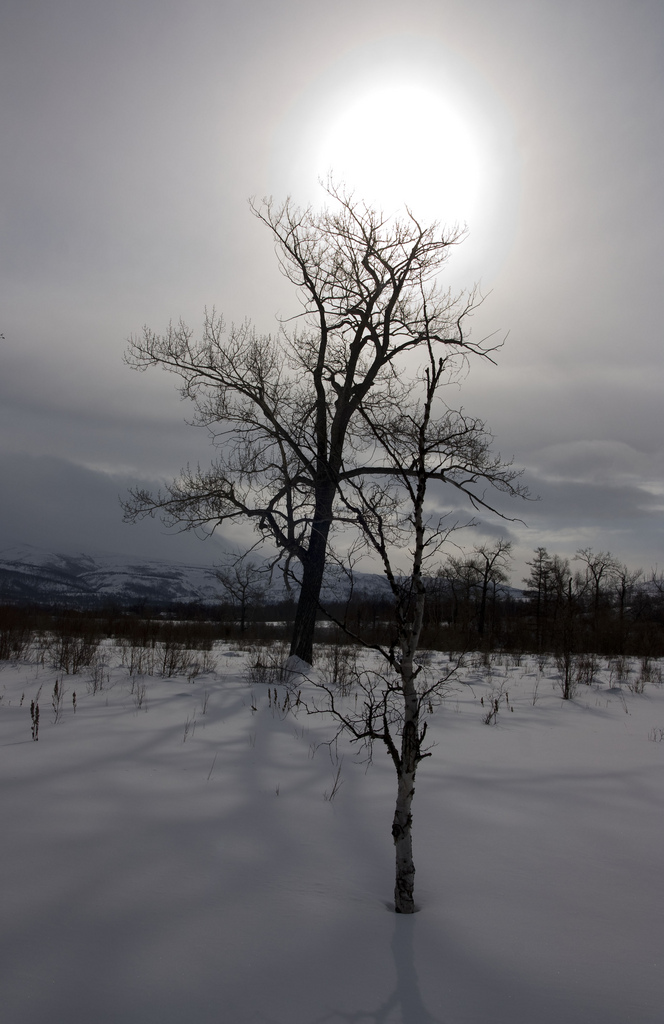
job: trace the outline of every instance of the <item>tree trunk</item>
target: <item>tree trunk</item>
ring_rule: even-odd
[[[320,595],[326,562],[328,536],[332,518],[332,507],[334,495],[334,486],[327,485],[318,499],[316,512],[312,525],[309,546],[306,558],[303,562],[302,581],[295,617],[291,642],[290,654],[298,657],[309,665],[313,664],[313,642]]]
[[[418,699],[414,683],[412,654],[407,653],[401,663],[402,683],[404,695],[404,722],[401,740],[401,753],[396,764],[398,784],[396,805],[392,828],[396,859],[395,906],[396,913],[411,914],[415,912],[414,895],[414,884],[415,870],[412,847],[412,802],[415,790],[415,775],[420,756],[419,713]]]
[[[396,913],[410,914],[415,912],[414,897],[414,886],[415,870],[412,847],[412,802],[415,790],[414,785],[418,760],[419,742],[417,724],[407,712],[402,738],[400,763],[397,772],[398,783],[396,804],[392,830],[396,856],[395,907]]]
[[[296,610],[291,641],[290,654],[296,656],[309,665],[313,665],[313,642],[321,588],[325,566],[325,549],[315,560],[309,559],[303,566],[303,573],[300,593]]]
[[[409,914],[414,913],[414,886],[415,870],[412,847],[412,817],[411,808],[414,791],[415,770],[407,771],[402,769],[398,774],[398,791],[392,831],[395,846],[396,864],[396,877],[394,899],[396,913]]]
[[[481,594],[480,606],[478,624],[478,635],[483,638],[485,627],[486,611],[488,588],[488,580],[486,577],[483,582]]]

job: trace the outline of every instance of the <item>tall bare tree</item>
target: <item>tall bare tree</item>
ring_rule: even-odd
[[[592,548],[577,549],[574,560],[584,562],[586,582],[593,595],[593,606],[594,626],[597,631],[600,603],[602,598],[615,578],[621,567],[619,561],[609,552],[594,552]]]
[[[454,296],[440,288],[437,278],[462,233],[421,225],[411,213],[401,219],[391,219],[331,187],[329,191],[331,206],[320,212],[267,202],[253,211],[272,234],[282,272],[299,292],[300,314],[282,323],[277,337],[259,335],[248,322],[226,328],[222,316],[206,313],[201,340],[184,323],[172,324],[162,336],[146,326],[141,335],[130,338],[127,361],[136,369],[158,366],[180,376],[179,391],[195,405],[194,421],[208,430],[216,453],[210,469],[188,469],[158,494],[135,490],[124,506],[127,520],[157,515],[184,529],[212,529],[234,520],[246,520],[275,547],[287,570],[297,566],[300,588],[290,652],[311,664],[318,602],[334,522],[339,515],[348,529],[351,514],[340,497],[344,485],[362,475],[354,433],[365,412],[377,407],[384,396],[397,391],[399,378],[412,354],[425,344],[440,351],[446,375],[454,373],[471,352],[488,358],[492,346],[469,341],[465,320],[476,305],[475,291]],[[452,465],[444,478],[463,487],[463,479]]]

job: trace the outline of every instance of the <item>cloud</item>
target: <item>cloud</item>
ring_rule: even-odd
[[[617,440],[589,440],[585,439],[549,445],[532,454],[528,460],[536,474],[543,480],[564,482],[589,483],[614,487],[623,485],[637,487],[642,482],[664,477],[664,459],[660,452],[650,453],[640,451],[625,442]]]
[[[132,486],[159,486],[152,481],[139,481],[132,477],[105,473],[82,467],[64,459],[45,456],[35,457],[0,453],[0,476],[3,482],[3,500],[0,510],[0,536],[4,545],[27,543],[60,553],[115,554],[208,564],[219,559],[226,544],[221,533],[202,542],[195,534],[168,531],[155,519],[131,525],[123,523],[119,499]]]
[[[527,505],[522,512],[526,527],[513,526],[517,541],[516,550],[518,565],[523,566],[534,548],[544,546],[552,553],[570,557],[578,548],[591,547],[596,550],[609,550],[621,561],[632,567],[650,568],[660,561],[664,542],[664,526],[661,496],[650,494],[644,487],[620,482],[597,482],[590,480],[544,478],[530,472],[528,481],[540,496],[540,500]]]

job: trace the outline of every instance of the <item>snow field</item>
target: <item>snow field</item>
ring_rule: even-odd
[[[109,669],[96,693],[88,670],[69,677],[37,663],[2,664],[0,671],[2,1006],[7,1023],[194,1024],[433,1024],[654,1024],[663,1018],[664,688],[658,663],[641,690],[638,661],[622,667],[600,658],[592,685],[579,685],[574,701],[562,702],[554,660],[469,657],[428,725],[433,754],[420,765],[414,807],[417,915],[405,919],[390,912],[394,867],[390,830],[396,779],[388,756],[377,746],[369,768],[346,740],[331,751],[323,744],[334,732],[327,719],[283,712],[284,687],[249,670],[257,655],[218,646],[215,670],[192,677],[131,676],[109,644]],[[41,687],[39,741],[31,739],[30,705]],[[57,722],[51,700],[56,677],[65,692]],[[427,671],[444,674],[449,657],[433,653]],[[492,724],[485,723],[497,697],[498,711]],[[340,762],[340,784],[330,800]]]

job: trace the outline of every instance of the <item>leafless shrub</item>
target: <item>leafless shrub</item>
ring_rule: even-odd
[[[357,650],[351,646],[333,645],[325,649],[317,664],[325,684],[342,696],[347,696],[351,693],[353,685],[357,675]]]
[[[610,660],[610,685],[616,685],[620,686],[628,680],[631,673],[631,667],[628,658],[623,655]]]
[[[204,674],[216,671],[217,663],[211,651],[206,650],[196,653],[191,662],[187,674],[187,678],[188,682],[193,683],[199,674]]]
[[[138,675],[153,675],[155,668],[155,649],[152,645],[147,647],[135,644],[132,640],[129,644],[124,644],[122,659],[123,663],[127,668],[131,677]]]
[[[192,682],[200,672],[214,670],[215,662],[210,651],[194,651],[182,642],[170,639],[146,645],[133,639],[123,644],[122,662],[127,668],[131,676],[138,675],[152,676],[156,673],[165,678],[184,675]]]
[[[661,683],[662,679],[661,667],[652,664],[652,660],[647,654],[640,659],[640,669],[639,673],[632,682],[628,684],[630,691],[636,694],[642,694],[645,690],[646,683],[652,683],[656,684]]]
[[[258,648],[251,653],[247,671],[248,682],[252,685],[271,685],[275,680],[276,673],[274,665],[270,663],[264,648]]]
[[[167,640],[160,644],[158,648],[159,654],[160,674],[165,678],[187,674],[195,662],[194,652],[183,644],[171,640]]]
[[[533,706],[535,706],[539,697],[539,686],[541,678],[540,673],[536,676],[532,694],[532,702]]]
[[[106,652],[103,648],[98,648],[95,652],[90,663],[91,674],[89,679],[86,684],[88,694],[95,694],[103,689],[105,683],[108,683],[110,677],[108,669],[108,656]]]
[[[147,710],[147,704],[146,683],[137,677],[132,678],[131,694],[133,698],[134,705],[137,711],[143,710]]]
[[[662,670],[660,666],[653,663],[652,658],[648,655],[643,655],[640,660],[640,670],[638,678],[630,687],[634,692],[639,693],[644,692],[646,682],[658,685],[662,684]]]
[[[99,645],[99,640],[94,638],[78,637],[64,634],[51,638],[48,646],[52,667],[57,671],[63,672],[68,675],[78,674],[83,667],[90,666]]]
[[[0,628],[0,660],[6,660],[21,661],[26,659],[30,651],[33,635],[31,630],[25,626],[20,624],[10,623]]]
[[[567,648],[556,656],[556,663],[560,678],[559,683],[564,700],[572,699],[576,691],[578,683],[575,670],[575,659],[571,651]]]
[[[575,665],[574,667],[576,683],[590,686],[593,684],[595,676],[599,666],[597,656],[593,653],[588,654],[578,655],[575,659]]]
[[[501,704],[513,711],[509,704],[509,695],[505,687],[505,682],[498,687],[492,688],[486,700],[483,695],[480,700],[481,706],[485,708],[484,724],[491,725],[497,724],[497,719]]]
[[[648,655],[643,655],[640,660],[640,676],[644,683],[651,682],[653,681],[653,666],[651,657]]]
[[[280,643],[272,645],[254,646],[249,648],[249,663],[245,674],[248,682],[252,685],[272,685],[285,680],[287,676],[285,665],[287,657],[287,649],[285,644]]]

